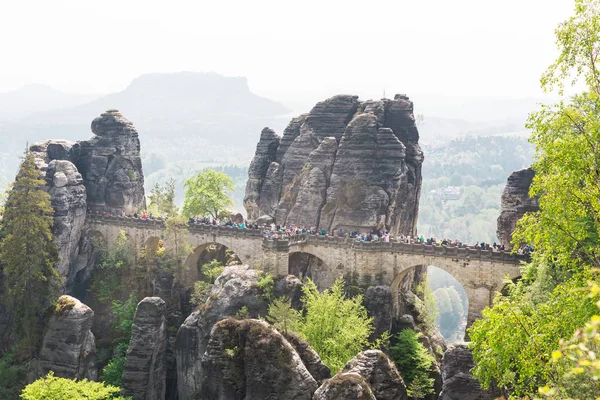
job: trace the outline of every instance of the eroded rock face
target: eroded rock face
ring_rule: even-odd
[[[145,297],[137,306],[132,328],[132,334],[126,356],[122,380],[122,392],[124,396],[129,396],[134,400],[164,400],[166,388],[166,358],[168,338],[166,316],[166,304],[160,297]]]
[[[202,362],[204,372],[202,381],[201,398],[215,400],[255,400],[272,399],[309,400],[316,389],[317,384],[294,349],[280,333],[264,321],[248,319],[240,320],[230,318],[217,323],[212,330]]]
[[[474,367],[473,357],[467,343],[458,343],[451,346],[444,354],[441,364],[441,371],[443,384],[442,391],[439,396],[439,400],[492,400],[501,396],[501,392],[496,389],[488,391],[482,389],[479,384],[473,377],[471,371]]]
[[[73,161],[71,150],[74,143],[61,140],[51,140],[30,145],[30,151],[34,155],[36,165],[47,184],[47,190],[51,198],[51,204],[54,210],[54,222],[52,230],[59,252],[58,270],[65,279],[65,283],[67,287],[71,285],[77,272],[73,265],[73,261],[79,253],[79,246],[83,231],[87,207],[87,196],[82,177]]]
[[[374,395],[377,400],[407,400],[407,394],[406,387],[403,380],[393,362],[386,354],[379,350],[368,350],[360,353],[354,358],[347,363],[343,370],[346,373],[354,373],[362,376],[369,385]]]
[[[247,265],[240,265],[227,267],[214,283],[208,300],[200,309],[192,313],[184,322],[178,330],[175,346],[175,352],[177,363],[177,379],[179,399],[189,399],[199,393],[201,382],[205,372],[202,362],[202,358],[206,350],[211,330],[216,322],[235,315],[242,307],[246,307],[251,317],[263,316],[267,314],[267,303],[256,296],[259,295],[258,282],[260,278],[260,272],[251,268]]]
[[[286,297],[290,299],[292,307],[296,309],[301,309],[302,305],[301,299],[303,295],[302,291],[303,283],[297,276],[293,275],[288,275],[278,280],[275,284],[274,291],[274,295],[277,297]]]
[[[39,354],[38,376],[44,376],[49,372],[53,370],[56,376],[72,379],[81,379],[96,380],[97,374],[95,339],[91,331],[94,316],[94,312],[87,306],[71,296],[64,295],[60,297],[52,316],[50,317]]]
[[[374,330],[369,340],[374,340],[380,337],[385,332],[391,331],[393,319],[393,300],[391,291],[389,286],[385,285],[369,286],[364,294],[363,303],[369,314],[373,319]]]
[[[315,380],[320,384],[325,380],[331,377],[330,369],[324,364],[317,353],[310,346],[306,341],[293,332],[289,332],[283,334],[287,340],[294,348],[300,357],[304,365]]]
[[[509,177],[501,198],[501,213],[497,221],[497,235],[501,243],[508,248],[512,248],[511,242],[513,233],[517,222],[526,212],[534,212],[539,210],[539,203],[538,199],[529,197],[529,190],[534,176],[534,172],[532,168],[526,168],[512,173]]]
[[[321,385],[313,395],[312,400],[377,400],[368,384],[361,375],[354,373],[344,373],[336,375]]]
[[[78,156],[78,167],[83,177],[88,196],[88,207],[95,209],[124,210],[128,213],[132,213],[141,208],[145,208],[144,179],[140,155],[140,144],[137,132],[132,123],[128,120],[117,110],[108,110],[92,121],[91,128],[95,136],[91,139],[79,142],[73,150]]]
[[[47,189],[51,196],[51,204],[55,211],[54,218],[53,232],[59,251],[60,259],[57,268],[65,279],[66,292],[71,292],[76,280],[85,281],[90,275],[90,271],[93,266],[93,251],[90,238],[86,236],[84,226],[87,210],[91,208],[118,212],[122,210],[132,212],[145,206],[144,181],[139,153],[140,146],[137,132],[131,123],[115,110],[109,110],[92,122],[92,131],[97,135],[88,141],[72,142],[61,140],[49,140],[31,145],[30,150],[43,179],[47,181]]]
[[[413,115],[413,104],[405,95],[397,95],[394,99],[360,102],[356,96],[339,95],[317,104],[309,113],[292,120],[280,139],[270,128],[263,131],[250,169],[244,204],[249,219],[255,219],[263,215],[270,215],[281,225],[313,226],[330,230],[339,228],[363,231],[375,228],[387,229],[394,233],[415,234],[421,183],[421,168],[423,154],[418,144],[419,138]]]

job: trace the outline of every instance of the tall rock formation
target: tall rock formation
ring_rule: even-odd
[[[202,359],[207,347],[211,331],[215,323],[230,316],[234,316],[242,307],[246,307],[250,316],[267,315],[267,303],[259,297],[258,283],[260,279],[260,272],[251,268],[247,265],[226,267],[220,276],[216,279],[207,302],[201,307],[188,316],[178,331],[175,344],[175,352],[177,368],[177,382],[179,399],[191,399],[199,393],[203,377],[206,373]]]
[[[317,384],[290,343],[276,330],[264,321],[250,319],[240,320],[231,318],[218,322],[213,328],[202,360],[203,372],[200,398],[215,400],[252,400],[275,399],[310,400],[313,393],[317,388]]]
[[[47,182],[46,189],[51,197],[51,203],[54,210],[54,224],[52,229],[59,251],[60,258],[57,268],[64,278],[67,291],[71,290],[76,279],[83,280],[89,276],[89,270],[92,265],[93,252],[84,225],[88,209],[132,212],[145,206],[144,179],[139,155],[140,145],[137,132],[131,123],[116,110],[108,110],[92,122],[92,131],[97,135],[88,141],[72,142],[61,140],[49,140],[31,145],[29,150],[33,154],[42,179]],[[83,271],[84,278],[77,275]]]
[[[54,210],[54,224],[52,230],[59,252],[59,260],[57,268],[68,284],[73,281],[74,277],[77,272],[75,268],[71,268],[72,261],[77,258],[85,220],[87,205],[86,201],[87,197],[82,177],[74,163],[71,151],[74,143],[58,140],[53,140],[34,144],[30,147],[30,151],[34,155],[36,164],[47,184],[47,190],[51,198],[51,204]]]
[[[438,398],[440,400],[491,400],[499,398],[502,394],[499,390],[495,388],[488,390],[482,389],[470,371],[475,367],[472,354],[467,343],[456,343],[447,350],[442,358],[441,367],[441,371],[443,383],[442,390]]]
[[[317,389],[311,400],[377,400],[368,384],[362,376],[356,373],[340,373],[325,382]]]
[[[134,400],[164,400],[166,389],[166,359],[168,338],[166,317],[166,304],[160,297],[146,297],[137,306],[132,328],[132,333],[123,370],[122,389],[123,396],[129,396]]]
[[[39,353],[38,376],[44,376],[49,372],[53,370],[56,376],[72,379],[81,379],[96,380],[97,374],[95,339],[91,331],[94,313],[90,308],[73,297],[64,295],[60,297],[49,320]]]
[[[394,363],[386,354],[379,350],[368,350],[360,353],[354,358],[347,363],[343,370],[344,373],[354,373],[363,377],[365,381],[369,384],[374,395],[377,400],[407,400],[407,392],[405,384]]]
[[[501,198],[501,213],[497,221],[497,235],[501,244],[505,245],[509,250],[512,247],[511,242],[513,233],[515,229],[517,221],[527,212],[534,212],[539,210],[539,202],[537,198],[530,198],[529,191],[534,175],[532,167],[513,172],[509,177]]]
[[[419,137],[413,113],[413,104],[405,95],[396,95],[394,99],[360,102],[357,96],[338,95],[319,103],[308,113],[293,119],[280,137],[267,127],[262,133],[250,168],[244,203],[249,219],[256,219],[264,215],[272,216],[278,224],[286,225],[313,226],[330,230],[338,228],[363,231],[375,228],[387,229],[394,233],[415,234],[421,185],[421,169],[423,154],[418,143]]]
[[[95,209],[125,210],[128,214],[145,207],[144,180],[140,155],[140,144],[137,132],[132,123],[123,117],[119,111],[113,109],[107,111],[92,121],[91,128],[95,136],[88,140],[79,142],[74,150],[79,153],[77,165],[83,177],[88,196],[88,207]]]

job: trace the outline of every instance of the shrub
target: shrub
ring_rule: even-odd
[[[279,330],[284,333],[286,333],[291,330],[294,330],[300,318],[300,314],[291,307],[291,300],[287,297],[283,297],[275,300],[269,305],[268,314],[265,319],[274,325]]]
[[[274,277],[269,273],[265,273],[258,282],[258,286],[260,293],[259,297],[263,299],[264,301],[269,302],[273,300],[274,296],[274,288],[275,284]]]
[[[394,338],[394,344],[390,349],[391,355],[398,368],[400,373],[406,384],[409,396],[417,398],[421,398],[428,394],[433,393],[434,389],[433,387],[434,379],[429,376],[434,359],[419,341],[417,333],[410,329],[406,329],[398,333]]]
[[[62,378],[55,377],[52,371],[46,377],[41,378],[26,386],[21,395],[22,400],[79,400],[83,399],[92,400],[103,400],[114,399],[125,400],[125,398],[119,396],[120,388],[96,382],[92,382],[85,380],[78,381]]]
[[[373,319],[367,315],[367,311],[362,303],[363,299],[361,295],[351,298],[346,298],[344,291],[344,280],[339,278],[332,287],[320,293],[314,283],[309,279],[303,287],[303,301],[305,309],[305,316],[299,320],[296,326],[297,331],[312,347],[320,356],[323,362],[334,372],[338,371],[359,352],[367,348],[375,348],[380,346],[380,342],[371,343],[368,339],[373,331]]]

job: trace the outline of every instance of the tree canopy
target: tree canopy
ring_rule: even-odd
[[[513,240],[515,245],[525,242],[533,245],[536,250],[530,263],[523,268],[523,279],[516,284],[509,284],[509,295],[495,299],[493,307],[483,312],[483,318],[475,322],[469,332],[476,366],[474,373],[485,386],[495,382],[512,398],[532,398],[542,394],[558,399],[595,398],[600,397],[600,383],[594,379],[595,370],[583,368],[592,365],[600,345],[587,339],[595,335],[600,317],[592,317],[598,311],[588,293],[587,286],[598,287],[598,278],[591,271],[600,266],[600,73],[597,65],[600,52],[600,0],[575,0],[575,11],[573,16],[558,26],[556,33],[559,56],[541,77],[542,88],[548,92],[556,91],[564,98],[556,104],[544,106],[529,116],[528,126],[532,131],[530,140],[536,147],[534,169],[535,175],[529,194],[540,198],[539,212],[526,214],[517,225]],[[565,97],[566,87],[583,85],[583,92],[571,97]],[[564,342],[574,335],[574,349]]]
[[[219,172],[209,169],[205,169],[197,175],[186,180],[185,185],[185,198],[183,208],[183,213],[188,216],[205,216],[209,215],[214,218],[218,218],[220,214],[233,204],[227,193],[232,192],[234,188],[233,180],[223,172]]]
[[[173,178],[162,184],[156,183],[148,197],[150,201],[149,210],[158,216],[168,217],[176,215],[178,211],[175,202],[175,180]]]
[[[583,264],[600,267],[600,184],[600,72],[598,68],[598,57],[600,53],[600,2],[596,0],[575,0],[575,16],[559,25],[556,31],[557,43],[560,53],[557,59],[541,77],[542,88],[547,91],[558,89],[559,94],[564,94],[565,86],[583,81],[587,87],[583,93],[564,99],[557,104],[544,106],[541,110],[530,115],[528,125],[532,132],[530,140],[536,147],[534,169],[536,173],[529,193],[540,198],[540,212],[526,215],[519,224],[513,239],[514,243],[530,242],[541,255],[555,264],[568,269],[577,268]]]
[[[303,287],[303,301],[305,312],[296,323],[287,313],[286,329],[288,324],[293,325],[290,329],[295,331],[308,341],[314,350],[318,353],[325,364],[334,372],[341,370],[347,362],[359,352],[370,347],[377,347],[378,343],[369,343],[369,337],[373,331],[373,318],[368,316],[366,308],[362,304],[362,294],[348,299],[344,293],[344,279],[336,279],[334,286],[320,293],[315,284],[309,279]],[[282,325],[283,321],[272,318],[271,322]],[[270,311],[270,316],[275,317],[277,313],[273,307]],[[277,308],[281,309],[281,303]]]
[[[40,178],[40,172],[37,168],[32,153],[26,152],[18,174],[9,193],[4,212],[3,223],[5,230],[5,236],[0,246],[0,258],[2,262],[4,278],[4,286],[3,299],[13,319],[13,325],[16,337],[20,338],[20,346],[29,351],[36,351],[43,327],[43,318],[46,308],[56,299],[60,286],[60,276],[56,266],[58,259],[58,253],[51,230],[53,223],[53,210],[50,200],[50,196],[44,189],[46,182]]]

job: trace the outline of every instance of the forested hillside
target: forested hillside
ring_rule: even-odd
[[[423,182],[419,212],[418,233],[436,238],[457,239],[470,244],[483,241],[489,243],[496,241],[496,220],[500,212],[500,198],[508,176],[513,171],[527,167],[532,163],[533,147],[523,136],[470,136],[432,145],[424,145],[425,159],[423,166]]]

